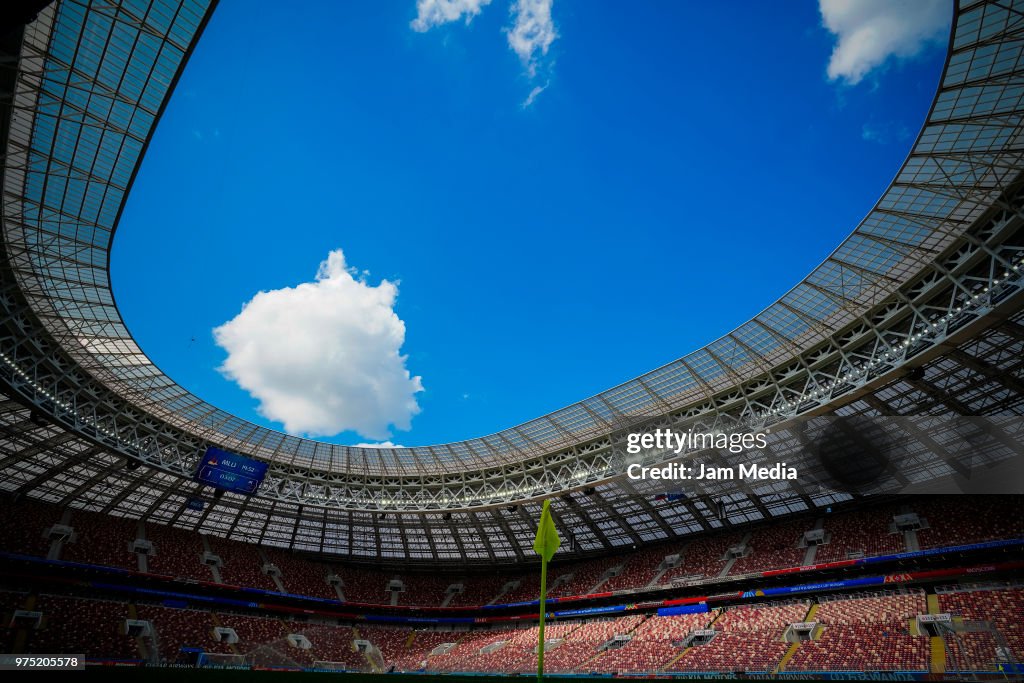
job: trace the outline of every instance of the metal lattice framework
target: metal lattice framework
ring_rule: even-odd
[[[1024,227],[1024,2],[964,1],[956,8],[946,66],[927,120],[895,180],[856,230],[809,276],[752,320],[700,350],[615,388],[540,418],[489,436],[437,446],[396,449],[360,449],[292,437],[246,422],[198,399],[159,371],[129,335],[110,291],[108,254],[123,204],[155,124],[213,6],[205,0],[58,1],[26,26],[13,68],[4,72],[13,93],[5,106],[3,189],[3,262],[0,271],[0,379],[6,385],[0,420],[0,488],[70,505],[277,545],[367,558],[516,560],[526,556],[538,498],[588,490],[557,499],[557,515],[581,552],[606,550],[829,505],[850,495],[802,489],[796,482],[710,484],[682,504],[664,505],[651,500],[654,489],[623,478],[626,460],[617,436],[629,425],[732,430],[780,426],[801,415],[1021,414],[1021,316]],[[197,512],[186,503],[203,492],[191,479],[199,453],[212,444],[268,461],[272,468],[257,497],[224,494]],[[773,459],[800,460],[801,443],[781,439],[771,445]],[[718,521],[712,500],[730,500],[730,521]],[[924,367],[923,378],[907,378],[907,367]],[[1021,440],[1008,424],[1003,438]]]

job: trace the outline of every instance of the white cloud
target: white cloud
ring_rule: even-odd
[[[869,73],[891,57],[908,58],[915,56],[927,45],[945,37],[952,16],[951,3],[946,0],[818,0],[823,25],[838,38],[827,68],[829,80],[842,80],[851,85],[858,83]]]
[[[488,5],[491,0],[417,0],[417,17],[411,22],[411,26],[415,31],[424,32],[434,27],[458,20],[464,16],[467,24],[471,22],[472,18],[479,14],[482,7]]]
[[[546,55],[550,46],[558,36],[551,15],[553,0],[515,0],[510,8],[514,19],[514,25],[506,31],[509,46],[519,57],[531,79],[536,75],[538,52],[542,55]]]
[[[523,109],[530,107],[538,96],[547,88],[548,84],[546,82],[544,86],[535,86],[528,95],[521,105]]]
[[[236,317],[213,330],[215,340],[228,354],[220,370],[259,401],[258,411],[268,419],[281,422],[288,433],[328,436],[351,429],[369,438],[380,440],[391,436],[390,427],[409,430],[411,418],[420,411],[415,395],[423,389],[420,377],[412,377],[406,367],[407,358],[399,353],[405,337],[405,326],[393,310],[398,292],[397,284],[384,280],[375,286],[347,265],[342,250],[333,250],[321,265],[313,282],[257,293]]]
[[[361,443],[355,444],[355,447],[362,448],[375,448],[379,449],[386,448],[392,448],[396,449],[401,448],[405,448],[405,446],[388,441],[382,441],[384,442]]]
[[[509,47],[517,54],[530,80],[538,76],[538,67],[542,65],[542,57],[546,56],[551,45],[558,36],[552,17],[552,0],[513,0],[510,9],[514,25],[504,28]],[[492,0],[417,0],[417,17],[411,23],[411,27],[418,32],[425,32],[435,27],[464,18],[467,24]],[[525,109],[531,106],[539,94],[549,87],[546,83],[542,86],[534,86],[521,106]]]

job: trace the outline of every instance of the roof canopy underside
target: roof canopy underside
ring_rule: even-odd
[[[158,370],[127,332],[110,289],[108,255],[123,203],[163,107],[212,8],[206,0],[131,0],[119,4],[62,0],[45,9],[25,30],[6,114],[0,348],[0,488],[62,503],[264,543],[365,558],[515,560],[526,557],[538,498],[559,494],[555,513],[580,552],[600,551],[815,509],[848,499],[851,495],[786,483],[710,485],[678,504],[655,501],[656,487],[626,481],[619,437],[629,427],[703,425],[720,429],[784,425],[801,415],[1019,415],[1022,411],[1020,302],[1024,89],[1024,2],[963,2],[957,7],[947,62],[931,111],[898,176],[854,232],[808,277],[749,322],[698,351],[606,392],[497,434],[461,442],[409,449],[360,449],[300,439],[258,426],[204,403]],[[196,511],[187,500],[205,495],[190,478],[198,453],[211,444],[270,461],[272,470],[258,496],[244,498],[227,493]],[[798,441],[779,440],[770,456],[795,463],[806,455]],[[904,473],[908,480],[947,473],[923,456]],[[720,499],[729,501],[730,519],[722,523],[711,510]],[[910,366],[926,368],[924,376],[906,377]],[[1004,439],[1021,438],[1003,425]],[[126,470],[126,459],[146,466]]]

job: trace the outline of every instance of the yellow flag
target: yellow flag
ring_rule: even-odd
[[[550,512],[550,500],[543,500],[542,511],[537,533],[533,547],[536,553],[542,556],[545,562],[549,561],[560,546],[560,540]]]

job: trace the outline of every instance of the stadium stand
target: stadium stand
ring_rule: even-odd
[[[999,651],[1000,645],[995,634],[990,632],[962,632],[942,635],[944,645],[946,652],[945,671],[950,672],[964,672],[995,671],[1000,655]]]
[[[304,667],[312,667],[316,663],[331,663],[349,671],[365,671],[370,668],[366,657],[356,650],[353,643],[357,636],[356,632],[350,627],[324,624],[309,624],[298,622],[285,622],[285,630],[289,633],[305,636],[311,645],[309,649],[292,648],[287,650],[288,654]]]
[[[61,508],[56,506],[24,499],[14,502],[6,498],[0,505],[0,549],[14,553],[46,557],[51,543],[46,537],[46,530],[58,522],[61,516]]]
[[[488,605],[499,595],[502,588],[509,580],[509,576],[498,574],[478,574],[459,577],[454,583],[461,583],[465,588],[464,592],[455,595],[449,603],[450,606]]]
[[[551,622],[547,629],[547,672],[556,673],[640,674],[660,671],[695,672],[770,672],[779,666],[791,645],[782,638],[789,624],[811,620],[819,625],[813,640],[801,642],[785,665],[786,671],[927,671],[929,660],[929,637],[910,631],[916,617],[929,611],[923,591],[823,597],[817,605],[804,601],[781,604],[736,606],[704,613],[662,617],[638,614],[586,622]],[[516,628],[447,632],[384,626],[352,626],[283,621],[277,618],[140,604],[42,594],[35,601],[44,618],[40,629],[32,633],[29,641],[33,652],[68,652],[74,643],[87,643],[86,656],[98,660],[142,659],[167,664],[188,660],[182,648],[242,657],[246,663],[310,667],[317,661],[353,671],[415,671],[423,669],[440,672],[531,672],[536,665],[537,624]],[[959,619],[993,623],[993,632],[965,633],[945,639],[950,670],[992,670],[999,648],[1008,642],[1018,660],[1024,639],[1024,590],[998,587],[939,593],[939,606]],[[134,608],[135,618],[152,623],[153,632],[139,640],[125,635],[124,627]],[[0,609],[7,616],[29,598],[23,593],[0,593]],[[704,628],[715,632],[705,644],[684,645],[689,635]],[[217,642],[216,627],[232,628],[239,638],[236,643]],[[312,646],[308,651],[290,644],[287,634],[304,634]],[[456,643],[445,654],[430,654],[444,643]],[[356,650],[355,641],[369,641],[367,653]],[[11,643],[13,634],[9,629],[4,636]]]
[[[18,632],[13,623],[13,617],[15,610],[23,609],[28,594],[21,592],[0,590],[0,645],[5,653],[14,653],[15,638]]]
[[[404,591],[399,594],[398,604],[405,605],[430,606],[439,606],[443,604],[448,594],[447,589],[456,582],[450,577],[422,574],[404,573],[398,577],[404,586]]]
[[[971,621],[991,624],[1001,635],[1016,661],[1024,661],[1024,588],[991,588],[937,594],[940,611]],[[962,634],[957,638],[948,638],[946,643],[963,640],[975,648],[968,661],[986,663],[995,661],[993,650],[987,650],[983,653],[976,650],[983,647],[995,646],[996,642],[991,633]]]
[[[802,643],[786,668],[790,671],[874,671],[883,670],[924,671],[928,670],[929,643],[927,637],[911,636],[906,623],[898,622],[885,623],[879,622],[871,624],[842,624],[826,626],[819,639]]]
[[[778,605],[747,605],[735,607],[725,610],[714,623],[714,630],[738,632],[749,632],[778,631],[780,635],[785,627],[792,623],[802,621],[809,609],[811,603],[803,601]]]
[[[479,658],[482,654],[487,655],[482,651],[494,648],[500,649],[512,636],[511,630],[490,630],[486,631],[468,632],[461,635],[455,646],[446,652],[428,658],[428,670],[442,672],[469,671],[482,671]],[[501,662],[497,659],[489,657],[497,665]]]
[[[383,605],[390,604],[391,594],[387,589],[390,577],[383,573],[362,568],[332,564],[331,569],[343,582],[341,590],[347,602]]]
[[[355,648],[354,641],[360,637],[357,630],[350,627],[319,624],[310,624],[298,632],[306,636],[313,645],[308,655],[311,662],[328,662],[342,665],[346,669],[356,671],[363,671],[369,668],[366,657]]]
[[[813,520],[798,520],[793,522],[764,527],[756,530],[746,544],[750,550],[750,554],[737,558],[728,575],[738,575],[775,569],[801,566],[806,549],[799,546],[805,532],[811,529]]]
[[[1019,496],[905,497],[892,503],[903,484],[927,488],[950,468],[989,476],[1020,446],[1024,366],[1024,129],[1022,1],[966,0],[954,3],[950,49],[934,102],[905,163],[864,221],[810,276],[749,322],[685,357],[564,409],[479,439],[434,446],[371,449],[320,442],[271,431],[207,404],[161,372],[130,334],[115,303],[107,267],[119,217],[156,125],[216,2],[193,0],[31,3],[34,17],[3,25],[0,47],[0,137],[5,216],[0,240],[0,566],[0,609],[4,652],[85,654],[92,660],[185,664],[219,653],[212,661],[370,671],[530,673],[537,660],[533,607],[509,608],[501,603],[538,598],[538,571],[530,546],[538,498],[546,497],[567,537],[548,574],[553,597],[585,594],[616,565],[624,569],[598,589],[626,594],[574,602],[548,625],[548,672],[613,674],[783,672],[913,672],[934,681],[945,670],[983,670],[1024,658],[1024,552],[1018,543],[946,552],[952,545],[1024,538]],[[641,420],[683,428],[711,420],[773,429],[769,451],[801,465],[801,482],[716,482],[697,495],[661,493],[624,477],[619,438]],[[806,484],[810,477],[834,474],[791,426],[801,416],[925,417],[886,500]],[[197,483],[196,457],[209,445],[266,463],[269,476],[244,494]],[[941,423],[960,415],[989,421],[968,440],[971,452],[948,449]],[[800,211],[809,190],[783,177],[779,209]],[[941,637],[922,634],[919,614],[953,614]],[[920,549],[939,552],[866,564],[819,565]],[[805,598],[782,604],[748,604],[792,589]],[[377,625],[376,618],[461,630],[443,631]],[[825,534],[824,544],[803,549],[800,535],[813,528]],[[897,529],[895,514],[919,514],[921,528]],[[892,589],[851,595],[848,579]],[[958,584],[933,593],[936,581],[976,581],[984,574],[992,585]],[[150,623],[148,636],[128,636],[127,619]],[[657,617],[660,606],[705,613]],[[152,554],[135,554],[134,539],[152,542]],[[757,178],[734,178],[737,197]],[[749,456],[721,452],[722,461],[738,465]],[[233,629],[238,642],[222,642],[217,629]],[[694,310],[715,306],[713,298],[698,296]],[[790,569],[803,571],[754,578],[758,572]],[[332,603],[270,593],[281,589]]]
[[[267,549],[265,553],[269,561],[280,570],[280,579],[286,592],[301,595],[336,600],[338,596],[333,586],[328,583],[327,578],[329,571],[328,567],[324,564],[315,560],[297,556],[285,551],[277,549]]]
[[[94,659],[140,659],[136,640],[126,634],[125,623],[129,616],[127,605],[122,602],[92,600],[85,602],[75,598],[44,594],[39,596],[37,608],[43,614],[43,622],[40,629],[32,633],[30,646],[34,652],[51,654],[60,653],[80,653]]]
[[[545,670],[552,673],[570,673],[580,671],[591,671],[588,662],[594,661],[601,653],[599,648],[602,642],[588,634],[586,625],[578,626],[574,633],[569,637],[564,638],[561,643],[545,652]],[[532,658],[529,663],[536,665]],[[524,666],[520,671],[527,672]]]
[[[1024,538],[1024,516],[1021,515],[1019,505],[1002,496],[989,496],[965,497],[941,497],[914,501],[912,509],[930,525],[915,532],[921,548],[946,547],[1006,538]]]
[[[406,641],[407,645],[404,651],[393,660],[389,662],[389,667],[393,666],[398,671],[420,671],[426,669],[429,656],[433,650],[445,643],[454,642],[459,636],[451,631],[414,630],[410,631]]]
[[[823,598],[815,615],[815,619],[823,623],[852,625],[861,624],[904,622],[920,614],[927,613],[927,606],[924,593],[920,591],[911,591],[906,593],[884,594],[875,594],[859,597],[843,597],[835,599]]]
[[[694,630],[706,628],[709,622],[716,617],[715,613],[704,613],[661,617],[653,616],[647,619],[633,631],[631,640],[621,647],[604,652],[594,663],[592,668],[593,672],[619,674],[642,673],[659,671],[675,661],[683,652],[682,641]]]
[[[345,565],[330,565],[278,548],[260,550],[253,544],[207,536],[208,547],[223,562],[217,569],[223,583],[278,592],[274,579],[262,571],[265,558],[278,568],[285,592],[337,600],[337,593],[325,578],[332,571],[344,581],[342,592],[348,602],[383,605],[391,604],[390,582],[395,578],[403,585],[395,604],[456,607],[489,604],[509,581],[517,578],[522,585],[500,596],[499,603],[537,600],[540,580],[536,571],[518,576],[498,573],[446,575],[411,572],[395,573]],[[659,586],[688,579],[715,580],[727,565],[726,551],[740,544],[746,532],[735,531],[698,538],[681,550],[672,544],[641,549],[633,553],[562,565],[548,574],[550,585],[563,576],[573,576],[550,590],[550,596],[574,596],[591,588],[611,567],[622,566],[622,572],[600,585],[600,592],[641,589],[660,573]],[[914,503],[930,527],[916,531],[920,544],[931,547],[1024,537],[1024,529],[1015,512],[1017,502],[1011,497],[991,496],[982,501],[965,498],[954,501],[922,497]],[[818,547],[815,563],[904,551],[904,533],[894,531],[895,506],[852,511],[823,517],[829,542]],[[83,511],[71,511],[74,541],[62,543],[61,559],[135,570],[140,566],[131,546],[139,531],[136,520],[106,517]],[[799,546],[800,537],[815,522],[811,519],[752,527],[746,544],[750,553],[733,561],[728,577],[799,566],[807,549]],[[204,536],[148,522],[143,531],[153,546],[153,554],[146,559],[149,573],[213,582],[212,569],[202,563]],[[0,515],[9,521],[0,532],[0,541],[12,545],[23,543],[38,556],[45,556],[49,547],[42,535],[62,518],[63,510],[47,504],[0,501]],[[658,568],[672,553],[681,553],[680,565],[663,571]],[[464,590],[448,599],[448,587],[460,583]],[[980,517],[993,520],[991,528],[984,528],[976,520]]]
[[[718,576],[724,568],[727,562],[725,555],[730,547],[739,544],[743,537],[743,533],[735,532],[729,532],[700,538],[687,545],[682,552],[682,560],[680,564],[664,573],[658,584],[671,584],[677,581],[687,579],[698,579]]]
[[[924,592],[915,591],[899,594],[880,594],[852,598],[846,597],[822,601],[813,618],[824,627],[816,639],[802,643],[786,666],[787,671],[878,671],[882,670],[927,671],[930,651],[929,638],[922,636],[915,636],[910,634],[910,623],[917,615],[928,613]]]
[[[816,563],[844,560],[854,557],[899,553],[905,550],[903,534],[895,531],[893,519],[896,510],[896,506],[886,506],[880,509],[871,509],[826,516],[824,528],[828,536],[828,542],[817,548]]]
[[[203,548],[200,535],[157,524],[146,524],[146,537],[153,544],[154,554],[148,558],[148,569],[152,573],[203,581],[213,581],[213,576],[209,567],[202,563]]]
[[[213,636],[213,620],[210,612],[192,609],[179,609],[147,604],[137,604],[136,609],[138,619],[150,622],[154,632],[150,637],[143,639],[152,651],[150,655],[151,660],[171,664],[181,661],[181,648],[191,648],[208,649],[214,645]]]
[[[785,628],[791,623],[802,621],[811,606],[809,602],[796,602],[780,605],[756,605],[736,607],[726,610],[709,627],[717,633],[706,644],[691,646],[669,669],[673,671],[760,672],[772,671],[779,663],[790,646],[783,639]]]
[[[553,672],[596,671],[595,662],[599,661],[605,652],[600,649],[617,636],[627,636],[646,618],[641,615],[633,615],[612,619],[607,619],[578,624],[565,624],[561,636],[565,640],[545,657],[546,668]],[[546,632],[546,640],[560,636],[549,636]]]
[[[216,626],[233,628],[238,637],[238,642],[230,645],[219,643],[217,645],[221,651],[232,652],[240,654],[250,654],[261,647],[270,646],[282,647],[282,642],[286,636],[285,627],[279,619],[268,617],[256,617],[245,615],[225,613],[218,613],[213,615]]]
[[[658,575],[659,567],[664,561],[666,556],[680,551],[678,548],[671,548],[663,545],[655,548],[644,548],[626,558],[625,566],[620,574],[611,578],[601,587],[601,591],[612,591],[646,587]]]
[[[409,628],[375,626],[361,626],[359,630],[362,638],[370,642],[379,652],[383,667],[389,667],[409,654],[408,649],[408,642],[413,633]]]
[[[614,556],[577,563],[567,567],[565,573],[572,573],[572,578],[550,591],[549,595],[554,597],[584,595],[588,593],[609,570],[624,563],[626,558],[616,555]],[[606,590],[603,586],[600,590]]]
[[[138,557],[132,550],[132,544],[136,537],[138,521],[120,518],[84,511],[75,511],[70,523],[74,530],[74,535],[70,541],[62,544],[60,558],[69,561],[88,563],[134,570],[138,570]]]
[[[520,583],[503,594],[497,602],[505,604],[535,600],[539,599],[539,574],[535,573],[524,574],[509,580],[517,581]],[[549,582],[558,577],[549,575]]]
[[[724,631],[718,633],[706,644],[692,647],[686,650],[678,661],[671,665],[667,670],[674,671],[746,672],[763,672],[770,671],[779,663],[786,652],[788,645],[782,641],[782,634],[757,631],[744,631],[738,632]]]
[[[269,576],[262,571],[263,561],[256,546],[252,544],[235,542],[215,537],[207,537],[211,551],[221,559],[222,563],[219,568],[222,583],[274,591],[278,590],[277,586]]]

